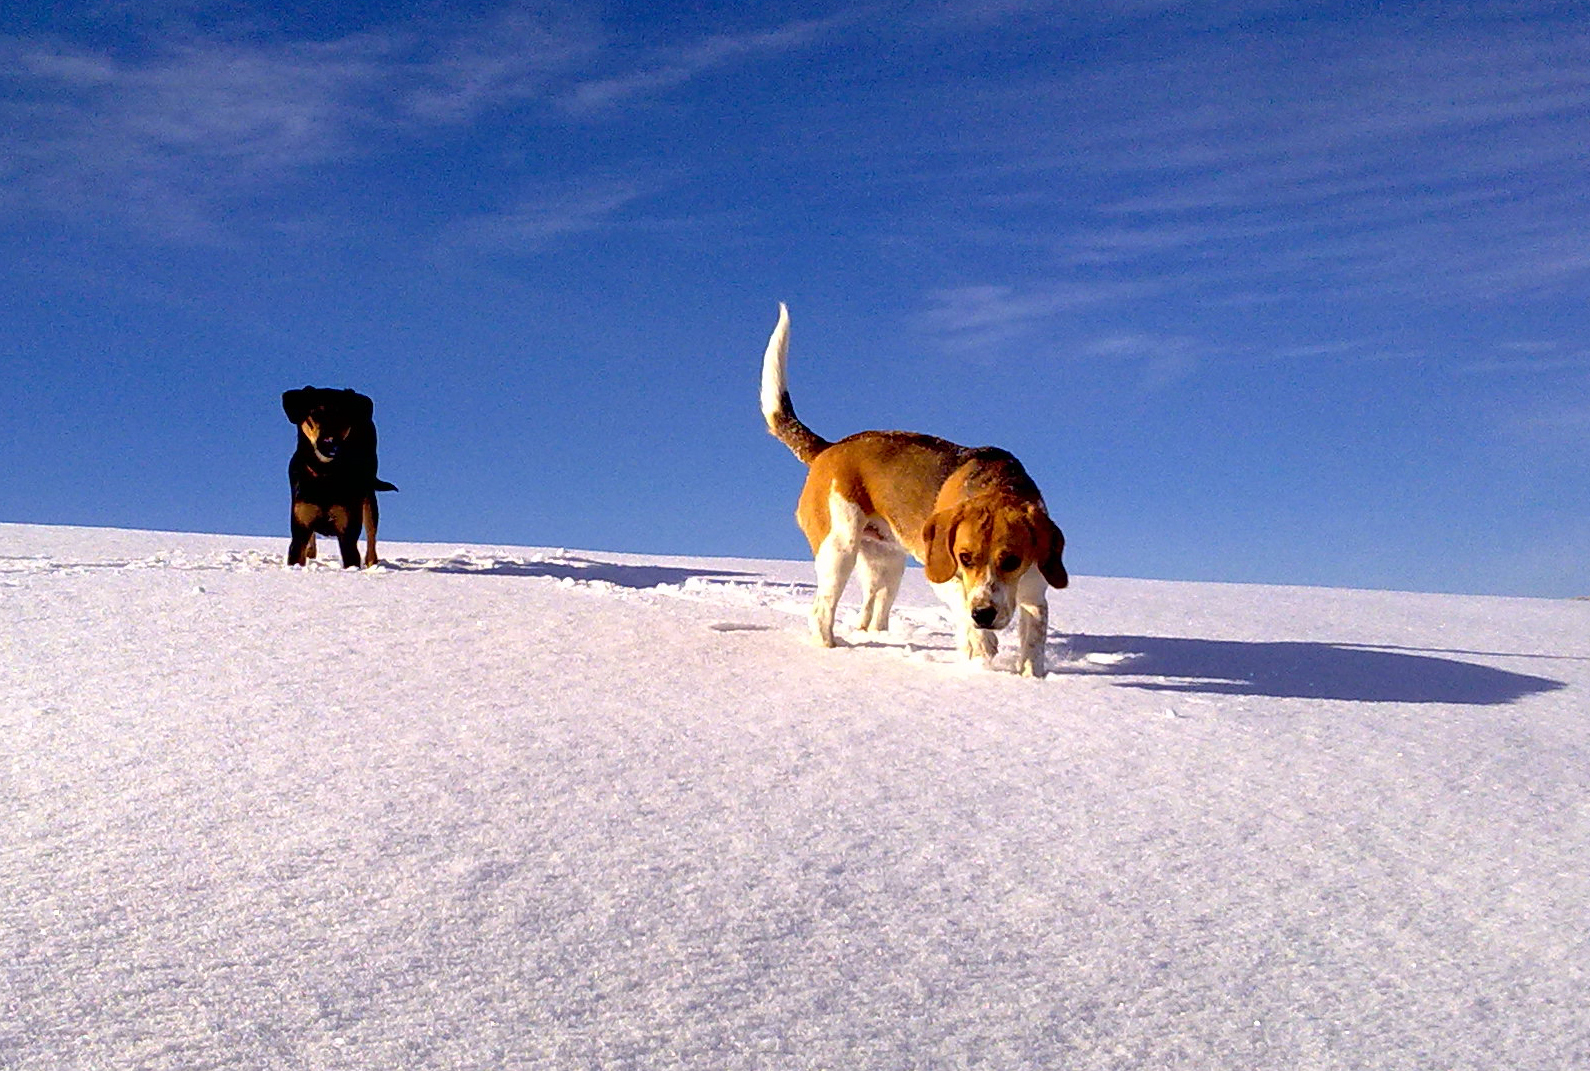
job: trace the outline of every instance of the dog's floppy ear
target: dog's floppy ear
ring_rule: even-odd
[[[930,516],[923,527],[923,542],[926,548],[925,573],[927,580],[932,583],[945,583],[954,577],[957,571],[953,550],[954,533],[961,516],[960,506],[954,509],[940,511]]]
[[[358,421],[369,422],[373,420],[373,402],[371,398],[351,389],[344,390],[350,414]]]
[[[299,389],[289,390],[283,393],[282,398],[283,408],[289,421],[295,424],[301,424],[307,416],[312,405],[311,396],[315,388],[308,386]]]
[[[1058,589],[1068,587],[1069,577],[1062,560],[1065,542],[1063,533],[1045,513],[1035,518],[1038,527],[1040,556],[1038,562],[1040,571],[1050,586]]]

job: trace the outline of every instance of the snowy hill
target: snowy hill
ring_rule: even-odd
[[[366,572],[281,567],[286,540],[0,525],[0,790],[0,1068],[97,1068],[1561,1068],[1590,1066],[1590,603],[1093,579],[1052,595],[1051,677],[1037,682],[955,663],[947,617],[914,573],[889,640],[828,652],[804,637],[811,564],[666,558],[495,547],[383,544],[390,566]]]

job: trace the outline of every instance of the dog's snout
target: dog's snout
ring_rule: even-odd
[[[977,627],[987,629],[993,626],[997,617],[997,609],[992,605],[980,605],[972,608],[970,612],[973,622]]]

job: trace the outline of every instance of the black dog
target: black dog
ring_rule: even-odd
[[[309,386],[284,392],[281,402],[288,418],[298,427],[297,445],[288,467],[292,497],[291,536],[287,564],[303,565],[316,554],[316,533],[337,537],[344,568],[359,566],[358,540],[362,527],[367,533],[364,566],[377,564],[376,538],[378,510],[375,492],[398,489],[377,477],[377,440],[371,399],[350,389],[337,390]]]

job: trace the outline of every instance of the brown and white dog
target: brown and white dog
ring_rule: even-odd
[[[1050,517],[1036,485],[1013,454],[994,447],[967,448],[933,436],[899,431],[863,431],[833,443],[819,437],[796,417],[787,388],[788,311],[781,302],[778,321],[764,354],[760,404],[770,432],[810,468],[795,515],[814,552],[818,586],[811,619],[816,639],[833,647],[836,606],[851,573],[859,565],[865,591],[858,628],[883,632],[904,573],[906,552],[924,564],[927,579],[955,612],[961,650],[988,665],[997,651],[997,632],[1019,615],[1019,673],[1043,677],[1048,587],[1065,588],[1069,578],[1062,562],[1064,537]]]

